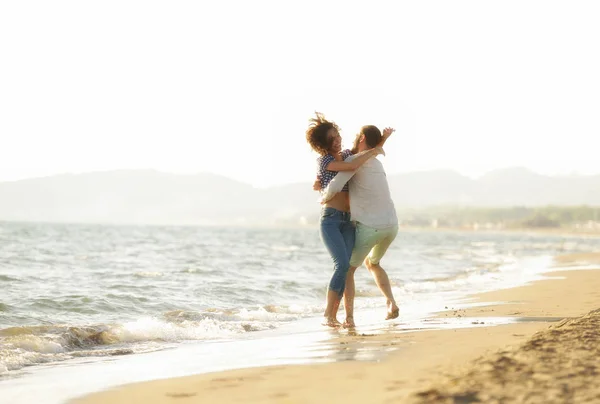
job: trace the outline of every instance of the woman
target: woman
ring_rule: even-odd
[[[337,319],[337,313],[344,290],[347,272],[350,266],[349,262],[354,245],[355,235],[355,229],[353,224],[350,220],[350,210],[348,192],[347,183],[343,190],[325,204],[322,209],[320,223],[320,235],[334,263],[334,272],[329,283],[326,300],[325,319],[325,325],[338,328],[341,324]],[[323,114],[317,113],[315,118],[311,119],[306,135],[307,142],[320,156],[317,160],[317,176],[320,181],[321,189],[325,189],[329,183],[339,171],[352,171],[357,169],[371,158],[383,152],[380,147],[363,152],[350,162],[343,161],[353,154],[350,150],[341,151],[341,137],[339,133],[339,127],[334,123],[326,120]]]

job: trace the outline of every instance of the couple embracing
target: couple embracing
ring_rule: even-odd
[[[337,327],[342,325],[337,319],[338,309],[343,295],[346,315],[344,326],[354,327],[353,310],[355,291],[354,272],[364,262],[387,301],[387,320],[399,317],[399,309],[394,299],[387,273],[380,265],[380,261],[398,233],[398,221],[383,166],[376,156],[384,153],[382,146],[395,129],[389,128],[384,129],[383,133],[374,125],[363,126],[355,138],[352,150],[342,150],[339,128],[334,122],[326,120],[323,114],[317,113],[306,132],[306,138],[312,149],[320,155],[317,161],[317,180],[314,188],[321,191],[322,208],[320,222],[320,235],[333,261],[334,272],[328,286],[326,307],[324,315],[326,326]]]

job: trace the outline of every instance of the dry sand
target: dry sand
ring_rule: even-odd
[[[234,402],[297,403],[329,402],[334,403],[441,402],[456,403],[485,402],[600,402],[600,369],[597,365],[600,343],[600,312],[587,313],[600,306],[600,271],[584,270],[550,273],[551,278],[527,286],[475,296],[481,301],[509,303],[440,313],[440,317],[457,316],[479,317],[484,316],[513,316],[517,322],[513,324],[489,327],[479,325],[473,328],[451,330],[365,335],[343,335],[332,338],[332,344],[343,350],[367,343],[382,350],[398,348],[379,362],[348,361],[324,364],[284,366],[245,369],[134,384],[76,399],[75,403],[230,403]],[[600,262],[599,255],[560,258],[562,264],[577,262]],[[557,318],[568,318],[559,323]]]
[[[595,310],[584,316],[572,319],[566,319],[549,329],[537,333],[525,343],[515,347],[507,348],[469,364],[467,368],[433,382],[431,386],[416,393],[411,401],[422,403],[469,403],[474,402],[497,403],[513,402],[522,403],[583,403],[600,402],[600,364],[598,360],[600,356],[600,310]]]

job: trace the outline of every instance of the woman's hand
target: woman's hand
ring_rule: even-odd
[[[321,191],[321,182],[319,177],[317,177],[313,185],[313,190],[317,191]]]

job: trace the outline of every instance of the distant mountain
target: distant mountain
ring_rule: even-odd
[[[477,182],[454,171],[448,170],[437,170],[433,171],[425,171],[402,174],[389,175],[388,180],[394,201],[397,205],[411,207],[452,204],[467,204],[476,203],[473,198],[477,191]]]
[[[573,205],[600,205],[600,175],[592,176],[576,176],[554,177],[541,175],[525,168],[509,168],[491,171],[475,181],[452,171],[431,171],[411,173],[390,176],[389,181],[395,203],[399,207],[412,207],[451,204],[455,205],[503,207],[512,206]]]
[[[315,222],[318,216],[317,194],[312,189],[312,183],[299,183],[265,189],[256,189],[249,185],[213,174],[182,175],[170,174],[149,170],[120,170],[71,175],[64,175],[0,183],[0,220],[70,222],[168,224],[238,224]],[[416,172],[388,176],[393,198],[398,208],[444,205],[486,206],[521,206],[560,205],[600,205],[600,176],[584,176],[552,177],[540,175],[522,167],[492,171],[476,181],[453,171],[443,170]]]
[[[12,182],[0,183],[0,218],[12,220],[43,221],[68,221],[130,223],[186,223],[190,221],[197,223],[221,222],[226,218],[234,218],[238,215],[247,215],[250,210],[246,204],[239,201],[253,201],[256,190],[250,186],[221,176],[209,174],[201,174],[190,176],[170,174],[149,170],[123,170],[72,175],[63,175]]]

